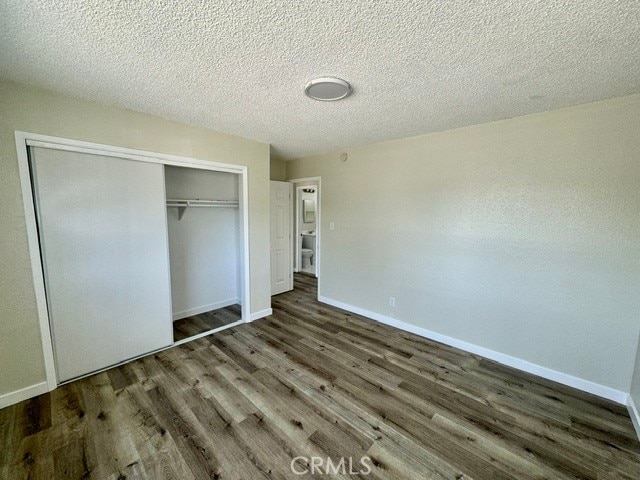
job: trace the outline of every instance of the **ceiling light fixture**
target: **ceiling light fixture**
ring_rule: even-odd
[[[331,77],[324,77],[311,80],[305,87],[305,94],[313,99],[321,101],[336,101],[345,98],[351,94],[351,87],[349,83],[342,79]]]

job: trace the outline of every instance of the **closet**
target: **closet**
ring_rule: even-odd
[[[241,319],[240,293],[239,230],[239,188],[238,175],[224,172],[202,171],[182,167],[164,166],[168,214],[167,218],[168,228],[172,299],[173,339],[177,342],[196,335],[237,322]]]
[[[248,318],[248,296],[246,182],[246,168],[68,140],[23,133],[37,139],[17,138],[34,279],[42,332],[49,385],[63,383],[155,351],[215,332]]]

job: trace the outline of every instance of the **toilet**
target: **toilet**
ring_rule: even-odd
[[[312,249],[304,248],[301,249],[302,261],[302,268],[308,268],[312,266],[313,264],[313,255],[314,253]]]

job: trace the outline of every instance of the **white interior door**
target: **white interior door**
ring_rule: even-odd
[[[275,295],[293,289],[291,247],[291,200],[292,184],[284,182],[271,181],[271,201],[270,205],[271,215],[271,289],[272,295]]]
[[[57,379],[60,383],[172,344],[172,326],[163,166],[118,158],[36,147],[29,150],[46,291],[56,364]]]

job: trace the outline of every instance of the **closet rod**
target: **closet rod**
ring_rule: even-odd
[[[183,207],[192,206],[197,207],[220,206],[237,207],[239,204],[239,202],[234,200],[167,200],[167,206],[174,207]]]
[[[239,202],[235,200],[213,200],[191,199],[167,199],[166,204],[167,207],[178,207],[178,219],[181,220],[185,212],[188,207],[214,207],[223,208],[227,207],[235,208],[239,207]]]

